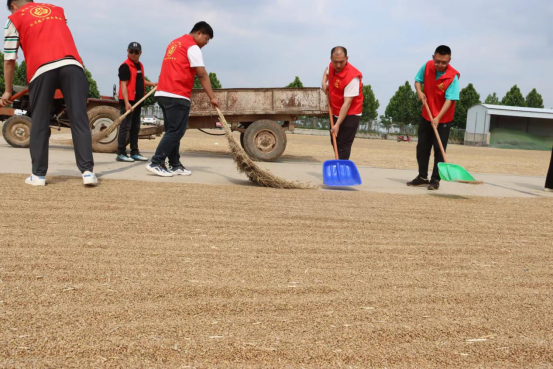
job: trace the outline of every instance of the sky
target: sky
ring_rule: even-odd
[[[64,7],[78,48],[86,66],[92,73],[103,95],[111,95],[114,84],[118,83],[118,67],[126,58],[126,49],[130,42],[141,42],[143,49],[142,61],[149,79],[157,80],[167,45],[173,40],[189,32],[197,21],[206,20],[214,29],[215,38],[202,50],[207,70],[216,73],[224,88],[284,87],[299,76],[305,87],[320,87],[323,72],[330,60],[330,48],[339,45],[347,47],[350,63],[363,73],[363,83],[371,85],[380,104],[380,115],[398,87],[408,81],[412,83],[417,72],[431,57],[436,47],[442,44],[450,46],[453,52],[452,64],[461,74],[461,89],[472,82],[484,102],[488,94],[496,92],[500,99],[516,83],[525,97],[534,87],[543,95],[545,108],[553,108],[553,0],[385,0],[196,0],[51,0],[53,4]]]

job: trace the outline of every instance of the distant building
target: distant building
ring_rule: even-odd
[[[484,104],[474,106],[468,110],[464,145],[489,146],[492,139],[493,131],[497,129],[516,131],[532,136],[543,137],[553,137],[553,109],[548,109],[526,108]]]

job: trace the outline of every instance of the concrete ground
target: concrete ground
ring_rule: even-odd
[[[471,185],[443,182],[439,192],[430,192],[423,188],[408,188],[405,183],[414,178],[417,173],[412,170],[374,168],[366,166],[358,166],[363,180],[363,185],[355,188],[335,188],[321,187],[326,190],[362,191],[397,194],[453,196],[521,197],[536,198],[553,196],[543,191],[544,178],[536,176],[522,176],[491,174],[475,174],[477,180],[484,181],[485,185]],[[246,177],[238,173],[230,156],[219,153],[185,153],[181,160],[194,174],[190,177],[161,178],[153,175],[145,170],[146,163],[134,163],[130,164],[115,162],[115,154],[99,154],[94,154],[96,165],[95,170],[100,179],[118,179],[156,182],[251,186]],[[289,159],[284,159],[280,162],[270,163],[260,163],[260,166],[285,179],[310,183],[318,186],[323,184],[321,163]],[[28,149],[17,149],[10,146],[0,136],[0,173],[30,174],[31,164]],[[52,144],[50,150],[50,163],[49,176],[78,176],[72,147]],[[143,155],[151,157],[154,152],[142,150]]]

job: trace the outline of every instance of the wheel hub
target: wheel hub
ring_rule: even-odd
[[[100,118],[98,119],[92,123],[92,135],[99,133],[107,129],[113,124],[113,120],[112,120],[108,118]],[[107,137],[100,141],[100,143],[104,144],[108,144],[112,142],[116,139],[117,135],[117,129],[116,129],[107,136]]]
[[[255,137],[254,141],[257,149],[265,153],[271,152],[276,148],[277,144],[277,138],[273,132],[269,131],[260,131]]]
[[[12,131],[17,138],[18,139],[22,141],[28,140],[30,136],[30,132],[28,126],[24,124],[17,124],[12,127]]]

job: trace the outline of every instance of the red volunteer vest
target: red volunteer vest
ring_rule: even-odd
[[[131,73],[131,77],[127,85],[128,97],[129,101],[135,101],[136,95],[136,84],[137,79],[138,71],[135,64],[132,60],[128,59],[121,65],[128,65]],[[143,64],[139,61],[142,71],[142,78],[144,82],[144,96],[145,94],[145,73]],[[120,80],[119,93],[119,100],[124,100],[121,88],[121,82]]]
[[[448,66],[447,70],[440,78],[436,80],[436,69],[433,61],[432,60],[427,63],[425,70],[424,92],[426,95],[429,106],[433,116],[437,117],[440,113],[446,101],[445,95],[447,90],[454,80],[455,76],[460,77],[460,73],[451,66]],[[453,104],[442,118],[440,123],[449,123],[453,121],[455,110],[455,100]],[[425,107],[423,105],[422,114],[427,121],[431,120]]]
[[[170,43],[167,49],[163,62],[157,91],[170,93],[186,97],[190,99],[194,83],[194,79],[196,75],[196,70],[190,66],[188,55],[188,49],[193,46],[197,45],[191,35],[185,35]]]
[[[8,17],[13,23],[19,34],[21,47],[27,64],[27,78],[29,82],[40,67],[51,62],[59,60],[68,57],[72,57],[82,64],[82,60],[78,53],[73,37],[67,25],[63,8],[48,4],[38,3],[29,3],[10,16]]]
[[[359,95],[354,98],[347,115],[357,115],[362,114],[363,106],[363,99],[364,101],[362,90],[363,86],[362,81],[362,73],[350,64],[348,63],[346,67],[340,73],[336,73],[331,62],[329,69],[329,89],[331,105],[335,116],[338,116],[344,103],[344,91],[348,84],[357,76],[360,80],[360,88]]]

